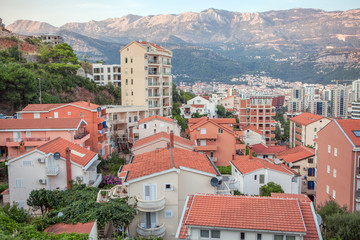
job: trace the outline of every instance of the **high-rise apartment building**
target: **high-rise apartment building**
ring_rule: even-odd
[[[328,115],[328,103],[327,101],[319,100],[313,100],[315,101],[310,101],[309,106],[309,111],[310,113],[319,115],[326,116]]]
[[[295,100],[290,100],[287,102],[288,110],[289,113],[303,112],[303,101],[298,99],[293,99]]]
[[[305,95],[305,88],[301,86],[296,86],[298,87],[294,87],[292,90],[292,99],[296,99],[303,100]]]
[[[347,118],[348,114],[348,103],[349,93],[348,89],[344,86],[339,85],[337,86],[331,90],[331,109],[332,117],[336,117]]]
[[[255,127],[262,132],[266,139],[266,143],[272,145],[270,144],[275,144],[275,139],[274,141],[275,133],[274,135],[275,127],[275,122],[272,118],[275,114],[275,107],[272,106],[272,99],[262,99],[262,103],[260,104],[257,99],[240,99],[239,116],[239,120],[242,125],[246,126],[251,125]]]
[[[360,102],[360,79],[357,80],[352,82],[352,90],[354,93],[354,101],[356,102]]]
[[[102,86],[106,85],[110,83],[116,86],[121,86],[121,78],[120,65],[109,65],[97,64],[93,64],[93,74],[94,80],[97,85],[102,85]]]
[[[351,118],[354,119],[360,119],[360,101],[356,102],[352,102],[352,111]]]
[[[120,50],[121,60],[122,86],[122,106],[129,106],[135,105],[140,106],[147,106],[149,109],[149,116],[157,115],[166,116],[171,115],[172,97],[172,87],[171,64],[172,52],[153,43],[134,41],[129,44]]]

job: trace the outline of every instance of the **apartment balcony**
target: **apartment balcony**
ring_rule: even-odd
[[[149,104],[149,108],[156,108],[161,107],[160,104]]]
[[[126,119],[117,119],[115,120],[110,120],[110,123],[113,124],[126,124],[127,123]]]
[[[165,86],[170,86],[170,83],[168,82],[163,82],[162,85]]]
[[[171,65],[171,62],[169,61],[162,61],[162,64],[165,65]]]
[[[150,71],[149,69],[148,74],[149,75],[156,75],[157,76],[161,74],[157,71]]]
[[[111,199],[119,198],[123,198],[127,197],[127,187],[126,187],[122,185],[117,185],[109,189],[100,189],[97,195],[97,202],[107,202]]]
[[[90,138],[90,135],[88,131],[83,131],[85,132],[79,133],[78,134],[74,136],[74,143],[79,145],[83,143]]]
[[[170,76],[171,74],[171,72],[163,72],[162,74],[166,76]]]
[[[18,147],[21,141],[22,142],[24,143],[24,146],[38,146],[44,144],[44,142],[49,141],[50,141],[50,139],[49,137],[35,138],[36,137],[32,138],[31,137],[29,138],[6,138],[6,144],[4,144],[8,147]]]
[[[54,176],[58,175],[59,171],[59,167],[57,166],[53,167],[46,167],[46,175],[49,176]]]
[[[148,86],[151,87],[159,87],[160,85],[160,83],[158,82],[148,82]]]
[[[167,93],[165,92],[164,91],[163,96],[168,97],[170,96],[170,93],[168,91]]]
[[[156,212],[161,210],[165,208],[165,198],[164,196],[159,199],[155,200],[145,200],[141,199],[138,197],[136,197],[137,201],[137,208],[139,211],[146,212]]]
[[[160,98],[160,93],[155,93],[153,94],[149,94],[149,96],[147,97],[152,98]]]
[[[148,62],[149,65],[153,65],[154,64],[158,65],[160,63],[159,60],[149,59]]]
[[[164,236],[166,231],[166,229],[165,224],[160,225],[155,228],[147,228],[143,227],[139,224],[138,223],[136,231],[140,236],[145,238],[154,237],[159,238]]]

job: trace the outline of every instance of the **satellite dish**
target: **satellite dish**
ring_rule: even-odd
[[[64,215],[63,212],[59,212],[57,215],[58,218],[60,218]]]
[[[216,187],[218,186],[219,182],[218,178],[214,177],[213,177],[210,182],[211,186]]]
[[[322,217],[318,214],[316,214],[318,224],[321,225],[322,223]]]
[[[98,107],[97,110],[99,113],[101,111],[101,107]]]
[[[54,157],[55,160],[59,160],[61,156],[59,152],[55,152],[53,157]]]
[[[276,158],[274,161],[277,166],[280,162],[280,160]]]
[[[289,167],[292,168],[293,167],[293,163],[289,163]]]

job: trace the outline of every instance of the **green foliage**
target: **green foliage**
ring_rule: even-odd
[[[192,118],[200,118],[204,116],[205,116],[206,118],[207,114],[204,114],[202,115],[197,112],[196,112],[192,114]]]
[[[231,167],[230,165],[228,166],[217,166],[218,169],[221,174],[231,175]]]
[[[16,203],[11,206],[10,208],[10,204],[5,205],[2,210],[3,213],[18,223],[25,223],[29,221],[29,217],[30,217],[27,211],[26,211],[22,208],[18,208],[18,206]]]
[[[187,119],[185,119],[178,115],[176,115],[174,116],[177,121],[177,124],[181,127],[182,131],[183,131],[188,128],[187,123]]]
[[[281,134],[280,126],[276,125],[275,132],[275,139],[280,140],[286,141],[289,139],[290,127],[290,121],[285,121],[284,116],[283,118],[283,113],[282,111],[280,112],[276,112],[276,114],[274,117],[275,120],[280,122],[282,128],[283,126],[284,130],[284,134]]]
[[[7,189],[9,187],[8,183],[3,183],[5,184],[0,184],[0,193]]]
[[[284,192],[281,186],[277,184],[276,184],[273,182],[269,182],[268,184],[264,185],[260,188],[260,196],[271,196],[271,194],[272,192],[277,193],[284,193]]]
[[[233,196],[234,195],[246,195],[237,190],[234,190]]]
[[[42,214],[43,214],[56,205],[57,203],[56,193],[54,191],[43,189],[39,189],[41,190],[32,190],[27,201],[27,205],[33,208],[34,211],[40,209]]]
[[[125,160],[124,158],[120,158],[118,154],[117,153],[113,153],[107,157],[107,159],[101,161],[100,163],[97,167],[97,171],[105,174],[116,175],[120,167],[125,164]]]
[[[217,114],[219,118],[225,118],[226,116],[226,111],[225,107],[221,105],[217,105]]]
[[[318,205],[317,208],[317,212],[322,218],[324,222],[326,222],[328,217],[332,215],[345,213],[346,212],[346,208],[345,206],[343,207],[339,206],[337,202],[336,202],[332,199],[331,199],[322,204]]]
[[[30,44],[35,45],[39,45],[41,44],[41,40],[38,38],[33,38],[27,37],[29,38],[25,38],[24,41]]]

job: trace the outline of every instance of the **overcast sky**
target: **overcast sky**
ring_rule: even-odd
[[[3,22],[8,25],[19,19],[42,21],[46,22],[55,26],[60,26],[68,22],[86,22],[92,20],[103,20],[109,18],[120,17],[128,14],[141,15],[141,16],[163,14],[177,14],[190,11],[195,12],[199,12],[209,8],[213,8],[241,12],[261,12],[273,10],[282,10],[294,8],[315,8],[328,11],[345,10],[360,8],[360,0],[169,0],[165,1],[161,0],[83,0],[62,0],[58,1],[48,0],[0,0],[0,18],[3,18]]]

